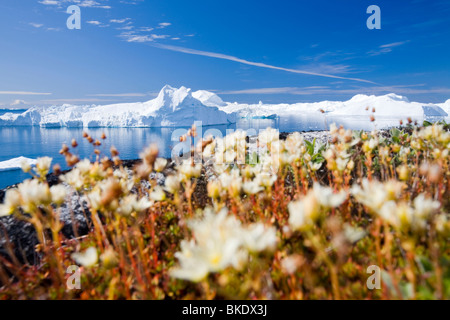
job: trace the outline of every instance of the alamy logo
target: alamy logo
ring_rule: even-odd
[[[381,270],[378,266],[374,265],[372,265],[367,268],[366,272],[367,274],[371,274],[368,278],[366,282],[367,288],[370,290],[377,289],[381,289]]]
[[[377,29],[381,29],[381,10],[379,6],[375,5],[372,5],[367,8],[367,14],[371,14],[371,15],[367,20],[366,24],[368,29],[370,30]]]
[[[75,5],[72,5],[67,8],[67,13],[72,15],[67,19],[67,20],[66,24],[68,29],[72,30],[75,29],[81,29],[81,12],[80,7],[79,7]]]
[[[67,289],[72,290],[77,289],[81,289],[81,272],[79,267],[75,265],[72,265],[67,268],[66,273],[67,274],[71,274],[68,278],[66,282],[66,285]]]

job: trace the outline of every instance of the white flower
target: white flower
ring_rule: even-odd
[[[178,260],[180,264],[180,267],[170,270],[170,276],[177,278],[197,282],[201,281],[208,275],[209,271],[208,265],[201,259],[197,259],[196,255],[198,251],[194,240],[188,241],[184,240],[180,243],[181,251],[175,253],[175,256]]]
[[[144,197],[138,200],[133,203],[133,207],[134,211],[139,212],[141,212],[149,208],[155,204],[151,201],[149,201]]]
[[[260,185],[266,188],[271,188],[277,179],[277,176],[272,174],[266,173],[261,173],[257,175],[255,180],[257,180]]]
[[[99,188],[96,188],[93,190],[86,196],[92,210],[99,210],[101,206],[101,197],[100,193]]]
[[[73,253],[71,256],[76,262],[77,263],[83,266],[88,268],[94,266],[98,261],[98,256],[97,249],[93,247],[90,247],[82,253]]]
[[[233,180],[233,176],[226,172],[220,174],[218,178],[219,181],[222,187],[226,189],[228,188]]]
[[[185,181],[191,178],[196,178],[200,176],[202,167],[201,163],[199,163],[192,165],[191,161],[189,160],[184,160],[180,166],[178,168],[179,173],[183,176]]]
[[[298,268],[301,263],[302,260],[300,256],[296,255],[292,255],[294,256],[289,256],[281,260],[281,266],[286,273],[289,274],[294,274],[295,272]]]
[[[4,204],[0,204],[0,217],[9,215],[13,214],[20,205],[21,201],[20,193],[15,189],[10,189],[6,191],[6,192],[4,200]]]
[[[279,131],[276,129],[271,128],[267,128],[267,129],[261,132],[260,133],[258,137],[259,142],[264,145],[265,144],[270,144],[276,141],[279,141]]]
[[[180,188],[180,181],[178,177],[174,175],[172,175],[165,178],[165,190],[172,194],[175,194]]]
[[[18,192],[19,192],[22,198],[22,208],[26,213],[31,213],[35,210],[37,206],[42,205],[48,205],[51,201],[51,196],[49,188],[47,184],[40,183],[38,180],[32,179],[34,180],[27,180],[20,184],[18,188]]]
[[[402,202],[398,204],[393,200],[387,202],[383,205],[379,211],[380,216],[394,227],[397,228],[402,228],[410,226],[413,222],[414,216],[414,212],[412,208],[406,203]],[[421,223],[418,220],[417,223]]]
[[[251,194],[255,194],[263,190],[264,190],[261,186],[260,188],[259,182],[255,180],[251,180],[253,181],[248,181],[243,183],[242,187],[245,193],[251,195]]]
[[[150,194],[150,199],[154,200],[155,201],[162,201],[166,199],[166,195],[163,189],[159,186],[158,186],[154,188],[154,189]]]
[[[254,223],[247,228],[246,232],[244,232],[243,237],[244,244],[247,249],[252,252],[258,252],[263,251],[268,249],[272,251],[275,247],[277,242],[276,231],[275,227],[266,227],[261,223]]]
[[[408,155],[408,153],[409,155],[411,151],[409,147],[404,147],[402,146],[400,150],[399,155],[403,157]]]
[[[255,252],[273,248],[277,241],[274,228],[267,228],[261,224],[250,225],[246,228],[233,216],[229,216],[226,207],[217,213],[209,208],[205,209],[203,219],[193,220],[188,223],[192,231],[194,240],[181,242],[181,251],[175,254],[179,261],[180,266],[171,270],[171,276],[192,281],[199,281],[203,279],[211,272],[217,272],[229,267],[233,267],[240,270],[248,260],[248,249]]]
[[[228,210],[225,208],[217,213],[210,208],[205,208],[204,215],[203,219],[191,220],[188,224],[192,230],[198,243],[205,244],[210,241],[211,238],[216,237],[220,237],[220,239],[225,239],[229,237],[237,236],[241,227],[241,223],[233,216],[228,216]]]
[[[67,188],[62,185],[55,185],[50,188],[51,198],[53,203],[58,204],[58,205],[63,203],[67,195]]]
[[[354,243],[357,242],[367,235],[367,232],[363,230],[360,228],[355,228],[347,224],[345,224],[344,227],[344,234],[346,238],[350,243]]]
[[[289,222],[290,226],[294,229],[300,229],[312,226],[315,221],[318,217],[319,213],[319,205],[314,195],[310,192],[302,199],[297,201],[293,201],[288,204],[289,216]]]
[[[400,195],[403,188],[403,183],[396,181],[389,181],[384,184],[377,181],[370,181],[365,178],[362,182],[362,188],[357,185],[353,185],[351,189],[351,193],[355,198],[356,200],[372,210],[372,211],[376,212],[384,205],[386,201],[393,200],[397,199]]]
[[[338,193],[334,193],[332,189],[328,187],[324,187],[317,183],[314,183],[313,188],[313,192],[320,205],[327,208],[334,208],[339,206],[344,202],[347,197],[347,193],[346,191],[342,191]]]
[[[4,204],[0,204],[0,217],[2,217],[10,215],[13,213],[14,213],[15,209],[11,207]]]
[[[450,229],[450,225],[449,220],[447,216],[447,214],[443,213],[438,215],[437,215],[435,220],[436,230],[440,233],[444,233],[445,231]]]
[[[216,140],[213,141],[213,142],[207,145],[204,149],[202,154],[204,158],[209,158],[213,156],[216,145]]]
[[[208,182],[207,188],[208,196],[213,199],[216,199],[220,197],[222,189],[222,187],[221,183],[217,180],[212,180]]]
[[[37,158],[36,168],[36,172],[40,174],[41,177],[44,177],[48,172],[50,168],[52,160],[52,158],[48,157]]]
[[[240,195],[242,187],[242,180],[240,177],[232,180],[229,186],[228,190],[231,197],[237,197]]]
[[[128,195],[120,201],[119,207],[118,210],[119,213],[125,216],[129,216],[131,213],[136,212],[141,212],[147,209],[153,205],[153,202],[149,201],[145,198],[142,198],[138,200],[136,195]]]
[[[31,171],[31,167],[30,163],[26,160],[25,159],[21,161],[21,168],[23,172],[27,173]]]
[[[341,172],[345,170],[347,166],[347,164],[349,160],[347,157],[347,159],[339,157],[336,159],[336,163],[338,171],[342,171]]]
[[[85,159],[77,163],[75,167],[79,170],[81,174],[86,174],[90,171],[92,166],[90,161],[89,159]]]
[[[167,164],[167,160],[163,158],[157,158],[154,164],[154,167],[155,171],[160,172],[164,170]]]
[[[237,156],[237,153],[233,150],[227,150],[224,155],[225,157],[225,163],[233,163]]]
[[[414,215],[420,218],[426,219],[435,211],[440,207],[440,203],[437,201],[430,199],[425,198],[425,194],[420,194],[415,198],[413,202],[414,204]]]
[[[134,204],[136,200],[136,195],[129,195],[121,200],[119,206],[118,211],[121,215],[125,216],[129,216],[133,211],[134,213]]]
[[[74,169],[70,171],[63,176],[60,176],[60,180],[68,184],[78,191],[79,191],[83,188],[84,184],[84,178],[82,177],[80,169],[76,168],[74,168]]]
[[[333,124],[330,124],[330,134],[332,135],[336,135],[338,132],[338,128],[336,124],[335,123],[331,123]]]
[[[317,183],[315,183],[312,190],[310,190],[302,199],[288,203],[289,217],[289,223],[293,229],[301,229],[311,227],[319,218],[322,211],[328,209],[338,207],[344,202],[347,197],[347,192],[343,191],[335,194],[332,189],[328,187],[324,187]]]
[[[311,165],[311,169],[312,171],[316,171],[320,169],[321,168],[323,163],[312,163]]]
[[[240,263],[236,259],[236,254],[241,244],[240,238],[228,237],[230,238],[222,239],[214,238],[205,245],[201,247],[201,249],[198,254],[198,258],[204,262],[207,265],[210,272],[217,272],[222,270],[232,265],[239,265]]]
[[[327,150],[323,152],[323,154],[324,158],[328,161],[330,161],[334,158],[335,154],[332,148],[328,148]]]
[[[299,132],[295,132],[293,133],[288,135],[285,142],[285,149],[289,152],[293,152],[300,149],[300,147],[304,144],[304,140],[300,133]]]

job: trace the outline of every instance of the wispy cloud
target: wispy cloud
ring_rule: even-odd
[[[125,18],[121,19],[111,19],[110,22],[112,23],[116,23],[121,24],[126,22],[132,19],[130,18]]]
[[[27,103],[26,101],[17,99],[15,100],[9,105],[13,106],[26,105]]]
[[[128,25],[121,27],[117,28],[117,30],[133,30],[134,28],[134,26],[132,25]]]
[[[103,24],[101,22],[94,20],[90,20],[92,21],[86,21],[86,23],[99,26],[99,25]]]
[[[390,48],[400,46],[408,42],[409,41],[403,41],[401,42],[396,42],[383,45],[380,46],[380,48]]]
[[[154,28],[148,27],[141,27],[140,26],[139,31],[146,32],[150,32],[154,30]]]
[[[405,44],[409,42],[409,40],[407,40],[405,41],[397,42],[381,45],[376,50],[372,50],[368,52],[369,55],[374,56],[387,53],[392,52],[393,48],[404,45]]]
[[[94,94],[88,95],[86,96],[97,97],[144,97],[149,95],[150,94],[140,93],[128,93],[110,94],[106,94],[100,93],[102,94]]]
[[[279,94],[302,95],[316,95],[320,94],[325,95],[337,95],[375,94],[383,94],[392,93],[409,95],[422,94],[450,94],[450,88],[441,87],[439,88],[419,88],[424,85],[415,85],[405,86],[399,85],[397,86],[381,86],[359,87],[354,87],[342,89],[342,88],[322,86],[298,87],[287,87],[265,88],[257,88],[240,90],[222,91],[217,94],[231,94],[235,95],[240,94]]]
[[[98,6],[101,4],[97,2],[92,0],[86,0],[84,1],[83,1],[79,3],[79,1],[72,1],[76,3],[77,3],[78,6],[83,7],[93,7]]]
[[[0,95],[50,95],[53,93],[41,93],[37,92],[19,91],[0,91]]]
[[[90,99],[81,98],[79,99],[54,99],[42,100],[39,102],[44,103],[69,103],[89,103],[104,102],[108,102],[115,101],[117,100],[105,99],[98,99],[94,98]]]
[[[65,4],[74,4],[81,7],[90,7],[94,8],[111,9],[111,6],[102,4],[102,3],[92,0],[43,0],[38,2],[44,5],[46,5],[56,6],[60,7]]]
[[[131,42],[143,43],[148,42],[153,42],[158,39],[164,39],[170,37],[167,35],[159,35],[155,34],[145,35],[137,35],[132,32],[125,32],[120,35],[118,35],[126,40],[124,41]]]
[[[35,28],[39,28],[43,27],[43,24],[35,23],[29,23],[29,25],[33,26]]]
[[[243,64],[264,68],[278,70],[292,73],[309,75],[316,76],[339,79],[350,80],[355,81],[376,84],[373,82],[365,79],[344,77],[330,74],[320,73],[307,71],[305,70],[293,69],[275,66],[263,63],[255,62],[250,61],[232,56],[219,53],[204,51],[182,47],[170,45],[161,44],[157,43],[153,43],[152,46],[162,49],[178,52],[195,55],[205,56],[214,58],[236,62]]]
[[[312,63],[312,64],[301,66],[299,68],[305,71],[323,74],[329,74],[333,75],[342,74],[346,74],[351,73],[356,71],[349,65],[339,64],[317,63]]]
[[[171,25],[171,23],[167,22],[161,22],[163,23],[159,23],[159,27],[157,28],[165,28]]]
[[[45,5],[59,5],[60,3],[60,1],[56,0],[43,0],[41,1],[38,2]]]
[[[143,2],[145,0],[139,0],[129,1],[121,0],[120,3],[133,5],[137,5]]]

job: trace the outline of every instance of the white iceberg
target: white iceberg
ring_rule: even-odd
[[[440,104],[436,104],[440,107],[448,114],[450,115],[450,99],[449,99],[444,103]]]
[[[427,116],[429,112],[439,113],[443,116],[446,116],[445,112],[437,105],[414,102],[409,101],[406,97],[391,93],[383,96],[365,95],[358,95],[345,102],[332,113],[334,115],[349,116],[347,115],[358,116],[367,116],[372,114],[376,117],[387,117],[395,119],[410,117],[415,120],[421,119]]]
[[[427,106],[422,106],[425,118],[426,117],[447,117],[448,115],[448,113],[446,112],[440,107],[436,105],[425,105]]]
[[[29,164],[30,166],[34,166],[35,165],[37,161],[36,159],[32,159],[21,156],[19,157],[8,160],[0,162],[0,172],[3,171],[17,170],[21,169],[22,163],[25,162]]]
[[[199,90],[192,93],[192,96],[207,106],[211,106],[222,107],[227,105],[219,96],[211,92],[204,90]]]
[[[421,119],[432,114],[446,117],[450,106],[450,100],[443,104],[426,104],[415,102],[411,102],[405,97],[390,93],[382,96],[366,95],[359,94],[346,101],[324,101],[312,103],[278,104],[247,104],[229,103],[224,107],[218,106],[220,110],[230,113],[235,113],[242,118],[273,118],[274,115],[279,117],[294,116],[323,113],[327,116],[334,116],[338,117],[343,116],[353,117],[364,116],[368,117],[373,114],[377,117],[381,117],[397,119],[411,117],[414,119]],[[371,110],[375,110],[374,114]]]
[[[34,107],[21,114],[6,113],[0,117],[0,126],[37,126],[54,128],[59,127],[157,127],[190,126],[196,121],[202,121],[203,126],[233,123],[237,120],[235,114],[229,114],[212,105],[205,105],[199,100],[193,97],[190,89],[183,87],[176,89],[166,85],[155,99],[140,103],[127,103],[97,106],[76,106],[72,105],[54,106],[46,108],[40,108]],[[216,104],[221,101],[212,99]]]

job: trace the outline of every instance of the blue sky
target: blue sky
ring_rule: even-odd
[[[190,1],[106,0],[1,0],[0,7],[0,107],[20,107],[66,103],[79,104],[105,104],[152,99],[164,84],[215,91],[226,101],[277,103],[329,100],[346,100],[359,93],[380,95],[393,92],[421,102],[442,102],[450,98],[450,0],[383,1],[379,0],[299,1],[234,1],[194,0]],[[67,9],[71,5],[78,5],[81,10],[81,30],[70,30],[66,27]],[[365,23],[370,15],[365,12],[370,5],[378,5],[381,10],[381,30],[369,30]]]

